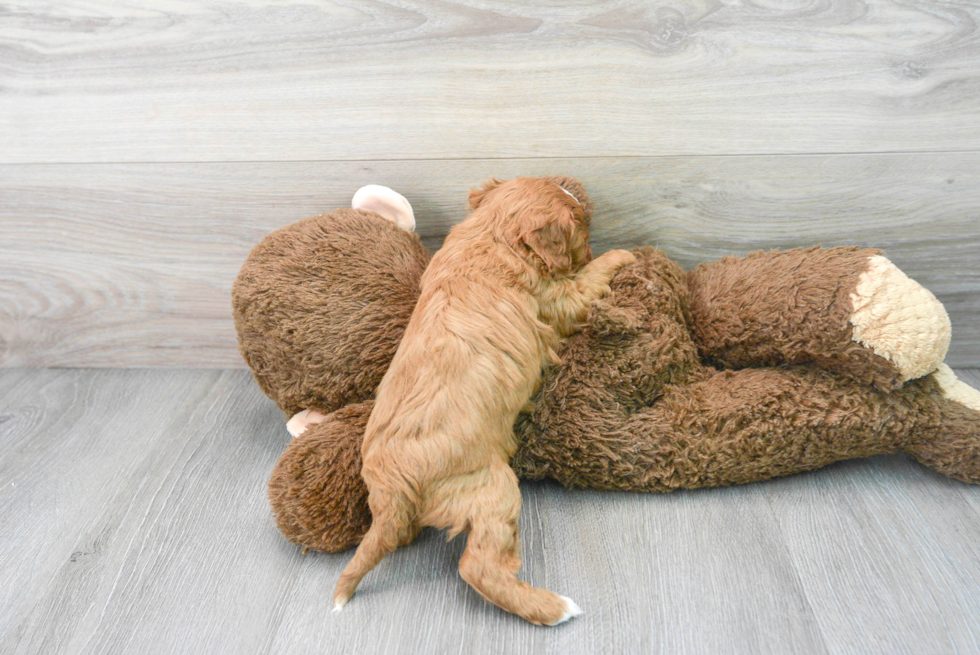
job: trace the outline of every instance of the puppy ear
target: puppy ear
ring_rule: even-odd
[[[563,212],[560,218],[552,217],[520,235],[520,240],[542,260],[550,273],[561,273],[570,271],[572,265],[571,244],[575,223],[572,217]]]
[[[482,188],[480,189],[471,190],[469,194],[469,208],[474,209],[478,208],[490,192],[502,184],[502,181],[492,178],[484,183]]]

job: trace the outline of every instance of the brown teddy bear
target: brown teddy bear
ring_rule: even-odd
[[[980,483],[980,393],[958,380],[943,360],[951,337],[948,316],[936,298],[874,250],[853,247],[757,252],[743,258],[727,257],[687,272],[658,250],[644,246],[633,251],[638,260],[615,277],[610,294],[592,306],[583,329],[564,342],[560,364],[545,371],[542,387],[514,426],[520,447],[511,464],[520,477],[536,479],[549,477],[578,488],[654,491],[745,483],[816,468],[843,459],[906,451],[932,469],[964,482]],[[269,496],[279,528],[287,538],[307,548],[337,553],[358,543],[371,521],[360,473],[360,444],[375,390],[394,353],[412,311],[429,254],[416,235],[410,204],[388,188],[371,186],[357,193],[352,208],[310,218],[273,232],[252,250],[233,287],[233,307],[241,351],[261,388],[291,420],[294,438],[270,476]],[[590,215],[594,206],[577,180],[551,178],[576,196]]]

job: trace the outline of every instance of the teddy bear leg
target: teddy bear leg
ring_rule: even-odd
[[[930,466],[959,479],[969,479],[973,463],[962,464],[967,473],[952,468],[960,454],[969,454],[980,439],[980,414],[942,398],[932,376],[911,382],[893,393],[882,391],[811,366],[720,371],[694,383],[670,385],[656,402],[625,417],[597,411],[587,396],[566,399],[559,416],[551,416],[546,430],[526,424],[514,465],[519,475],[533,478],[552,477],[570,486],[631,491],[657,491],[749,483],[817,468],[845,459],[908,451]],[[944,434],[958,435],[943,442]]]
[[[358,545],[371,524],[367,487],[361,476],[361,444],[373,401],[349,405],[326,416],[322,422],[309,424],[306,429],[292,440],[274,468],[268,484],[268,496],[277,525],[287,539],[305,548],[328,552],[339,552]]]
[[[696,487],[741,484],[818,468],[840,460],[897,452],[901,441],[914,420],[914,408],[894,402],[889,394],[812,367],[728,370],[691,385],[673,387],[670,393],[632,421],[636,428],[669,426],[666,431],[648,437],[658,453],[655,461],[664,461],[662,474],[667,487]]]
[[[944,358],[950,342],[950,322],[944,307],[929,291],[908,277],[877,250],[842,247],[759,252],[743,258],[729,257],[699,267],[688,274],[695,338],[704,357],[726,368],[812,363],[858,381],[889,390],[934,371]]]
[[[956,378],[955,374],[946,364],[941,364],[938,370],[930,376],[914,384],[925,402],[920,403],[921,420],[925,425],[914,433],[904,449],[925,465],[947,476],[964,482],[976,484],[980,483],[980,392]]]

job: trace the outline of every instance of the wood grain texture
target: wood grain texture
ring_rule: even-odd
[[[0,23],[0,161],[7,163],[334,160],[923,151],[956,151],[980,148],[976,100],[980,84],[980,7],[974,4],[924,0],[801,0],[789,2],[619,1],[592,3],[411,0],[394,2],[333,2],[329,0],[163,0],[149,4],[132,1],[20,0],[5,4]]]
[[[351,554],[302,554],[277,533],[265,497],[265,480],[287,439],[280,415],[243,371],[80,370],[3,369],[0,377],[0,651],[7,653],[298,653],[657,653],[903,653],[976,652],[980,640],[980,488],[950,481],[901,456],[843,462],[814,472],[746,486],[658,495],[571,491],[550,483],[522,484],[523,579],[572,596],[587,613],[557,629],[536,628],[483,602],[457,575],[463,539],[447,543],[433,530],[388,558],[366,578],[351,604],[341,614],[331,614],[331,589]],[[963,380],[980,384],[980,371],[958,371]]]
[[[972,652],[980,650],[980,526],[977,522],[976,490],[939,475],[907,458],[885,457],[841,463],[817,474],[773,481],[763,487],[829,651],[834,652],[867,652],[869,643],[881,653]],[[815,540],[815,533],[834,537]],[[931,635],[928,645],[923,635]]]
[[[980,365],[980,153],[949,154],[747,157],[597,158],[551,160],[73,165],[0,166],[0,366],[92,366],[241,367],[230,314],[230,285],[251,247],[270,231],[310,215],[348,205],[354,190],[365,183],[382,183],[404,192],[415,206],[419,231],[430,248],[437,248],[450,226],[464,217],[466,190],[486,178],[563,173],[580,177],[597,203],[593,232],[595,251],[653,243],[686,266],[758,249],[847,244],[883,247],[902,269],[936,293],[951,314],[954,330],[949,360],[954,366]]]
[[[245,652],[267,636],[267,625],[254,622],[255,614],[235,611],[258,587],[270,593],[277,567],[260,565],[278,545],[264,492],[265,475],[276,460],[274,428],[282,428],[242,371],[33,371],[33,384],[20,384],[20,394],[4,403],[13,419],[3,425],[0,506],[4,522],[2,626],[0,651],[12,653],[111,652],[212,652],[216,643],[224,653]]]

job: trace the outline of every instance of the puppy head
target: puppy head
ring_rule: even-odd
[[[469,201],[474,213],[484,215],[501,238],[543,273],[552,276],[560,276],[575,272],[591,259],[588,228],[591,214],[575,195],[560,185],[556,180],[562,179],[574,181],[583,196],[585,191],[571,178],[517,178],[509,181],[490,180],[480,189],[471,191]],[[586,197],[590,211],[592,202]]]
[[[558,185],[578,203],[583,213],[586,226],[590,225],[592,216],[594,212],[594,204],[581,182],[571,176],[547,176],[540,179],[552,182]],[[490,192],[506,182],[493,178],[484,183],[482,188],[471,190],[469,196],[469,209],[475,209],[482,204]]]
[[[584,214],[585,223],[588,227],[591,223],[591,219],[594,212],[594,204],[581,182],[574,178],[567,176],[550,176],[542,178],[555,183],[574,197],[581,207]]]

